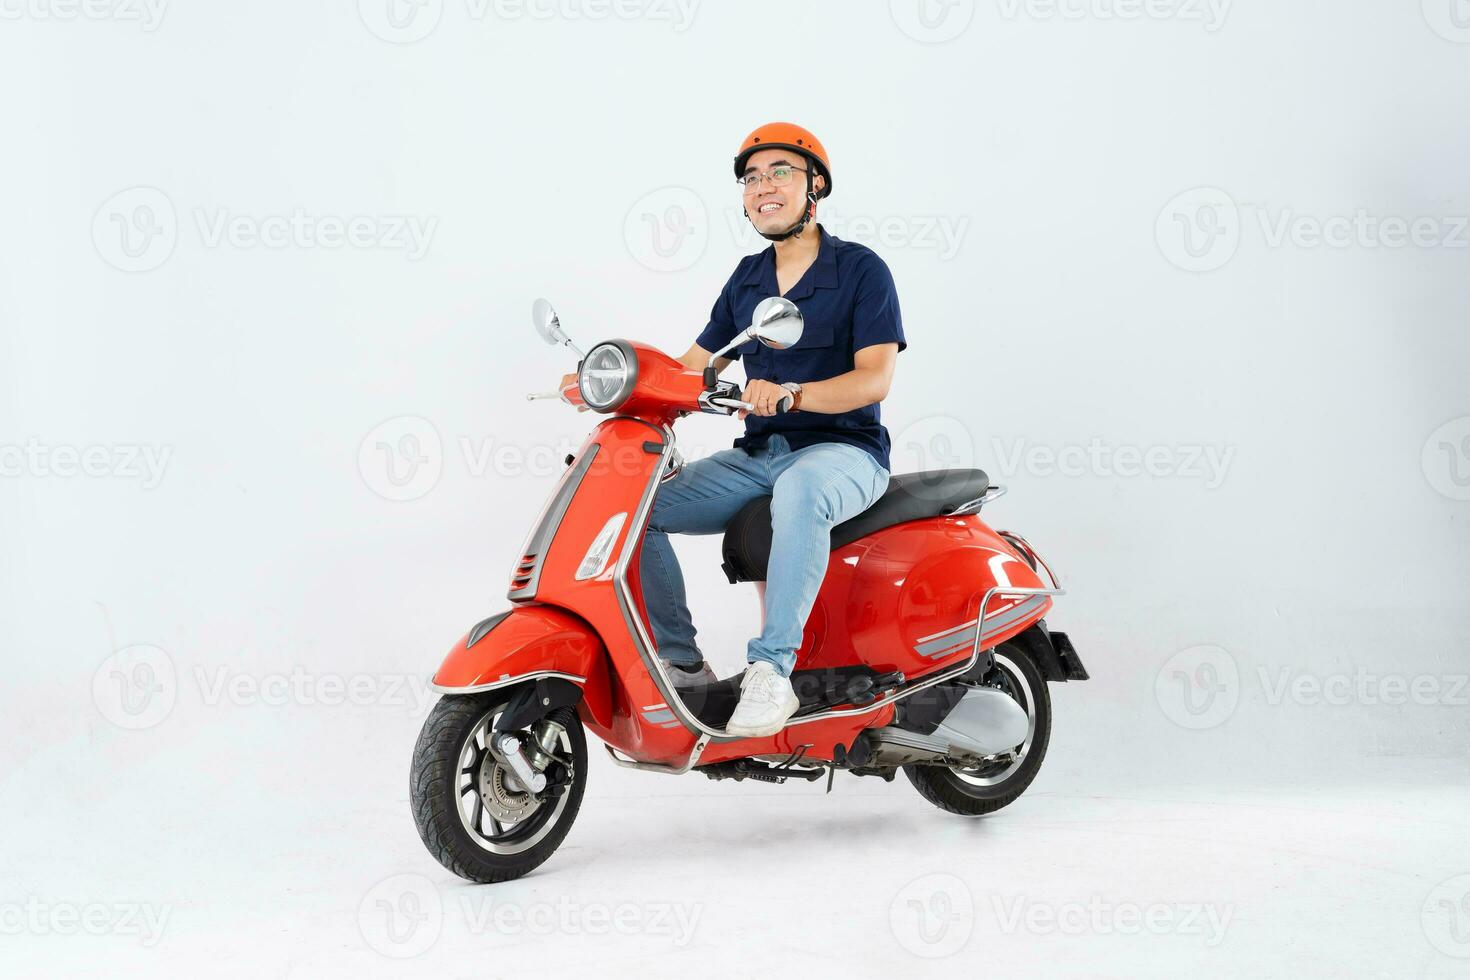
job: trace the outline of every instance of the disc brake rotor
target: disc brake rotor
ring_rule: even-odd
[[[501,765],[490,752],[486,752],[478,775],[478,792],[487,811],[498,821],[519,821],[536,808],[540,802],[534,795],[522,788],[505,766]]]

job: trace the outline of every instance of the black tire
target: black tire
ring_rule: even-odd
[[[1019,764],[995,766],[971,775],[996,780],[987,786],[962,778],[952,767],[911,764],[902,766],[906,776],[922,797],[943,810],[966,816],[979,816],[993,812],[1013,802],[1028,788],[1039,770],[1048,747],[1051,724],[1051,704],[1047,684],[1039,667],[1020,644],[1006,643],[995,650],[998,671],[1012,697],[1021,702],[1033,719],[1033,726]]]
[[[410,776],[410,803],[419,833],[430,853],[448,870],[473,882],[492,883],[521,877],[545,862],[563,841],[577,815],[585,789],[587,768],[587,745],[581,722],[573,708],[559,708],[546,717],[564,728],[572,762],[571,773],[556,772],[560,765],[552,763],[546,773],[565,778],[566,785],[560,797],[547,798],[525,821],[527,827],[522,840],[507,839],[500,845],[508,854],[491,850],[491,838],[473,836],[461,813],[461,753],[483,719],[502,710],[511,697],[507,690],[480,695],[452,695],[441,698],[426,720],[415,747]],[[522,823],[510,824],[513,835]],[[536,816],[543,822],[531,825]]]

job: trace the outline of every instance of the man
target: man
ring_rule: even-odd
[[[889,436],[880,421],[879,405],[889,391],[897,356],[905,345],[893,279],[883,261],[868,248],[832,237],[814,221],[818,201],[830,193],[833,177],[825,148],[809,131],[789,123],[770,123],[747,136],[734,160],[746,216],[772,246],[741,261],[714,305],[708,325],[679,361],[698,371],[748,323],[758,302],[780,294],[796,303],[804,317],[804,335],[794,347],[777,351],[751,341],[730,354],[743,359],[748,382],[742,398],[754,407],[734,448],[691,463],[657,493],[640,557],[645,602],[659,651],[677,688],[699,686],[717,680],[699,652],[670,533],[720,534],[744,504],[770,494],[773,540],[769,557],[763,629],[749,644],[741,698],[726,728],[731,735],[756,736],[776,734],[799,706],[789,679],[806,622],[828,565],[831,527],[861,513],[882,495],[889,481]],[[793,403],[786,414],[777,414],[777,402],[790,395]]]

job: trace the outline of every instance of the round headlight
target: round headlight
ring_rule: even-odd
[[[637,360],[632,348],[620,341],[612,341],[595,346],[586,356],[579,371],[578,382],[582,398],[589,408],[602,412],[610,411],[624,402],[632,392],[637,375]]]

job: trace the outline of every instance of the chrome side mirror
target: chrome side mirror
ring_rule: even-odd
[[[538,333],[547,344],[554,346],[565,346],[573,350],[580,356],[584,356],[583,351],[575,345],[561,327],[558,316],[549,301],[543,298],[537,298],[533,304],[532,314],[533,324]]]
[[[762,301],[753,312],[751,325],[738,333],[730,343],[712,355],[710,364],[751,339],[756,339],[766,346],[776,349],[784,349],[792,346],[799,341],[803,333],[804,323],[802,315],[795,303],[782,297],[774,296]],[[707,385],[713,385],[713,380],[707,380]]]
[[[795,303],[783,297],[773,296],[764,300],[756,307],[747,333],[765,345],[778,350],[788,348],[799,342],[804,330],[803,316]]]

